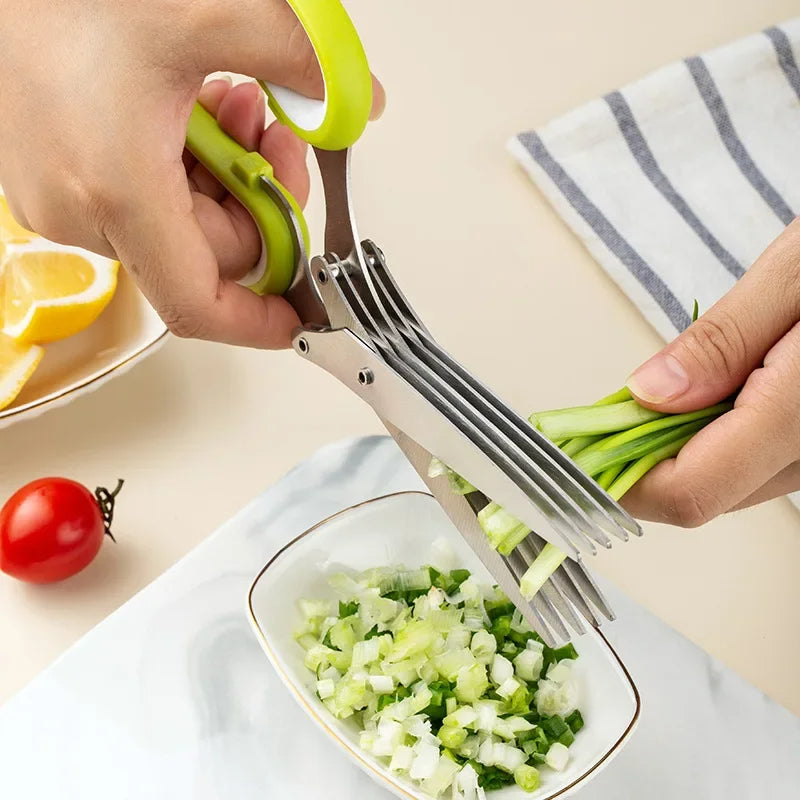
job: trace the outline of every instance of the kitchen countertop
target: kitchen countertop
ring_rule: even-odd
[[[507,0],[490,8],[476,2],[351,0],[347,3],[361,32],[374,69],[388,88],[389,107],[357,147],[353,178],[361,232],[381,245],[401,286],[442,343],[519,410],[583,403],[616,388],[630,371],[660,346],[658,338],[562,223],[505,150],[506,139],[669,62],[785,20],[797,13],[792,0],[732,4],[721,0],[636,3],[631,0],[588,0],[567,4]],[[126,478],[115,519],[116,547],[108,543],[88,570],[61,585],[34,588],[0,576],[0,703],[19,690],[80,637],[162,573],[267,486],[323,444],[346,437],[381,432],[373,413],[330,377],[290,353],[264,353],[199,342],[173,340],[131,372],[66,407],[1,432],[0,496],[5,498],[25,481],[51,473],[69,476],[93,486]],[[800,586],[793,566],[800,561],[800,514],[781,499],[687,532],[646,524],[646,537],[598,556],[597,571],[779,703],[800,714],[800,685],[795,678],[800,658]],[[312,231],[321,231],[319,194],[308,209]]]
[[[106,800],[218,800],[222,798],[298,800],[388,800],[388,791],[372,782],[305,716],[268,661],[245,614],[246,595],[256,575],[280,545],[335,512],[381,494],[424,487],[389,437],[367,437],[325,446],[253,500],[220,529],[101,624],[0,709],[0,796],[21,800]],[[701,798],[705,800],[795,800],[800,779],[800,721],[610,585],[602,588],[619,617],[602,630],[630,673],[641,697],[641,715],[628,743],[576,796],[588,800]],[[742,766],[744,740],[748,766]],[[585,685],[587,704],[592,683]]]

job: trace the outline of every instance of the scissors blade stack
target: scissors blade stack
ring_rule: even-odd
[[[639,534],[638,526],[557,448],[485,387],[438,345],[397,287],[379,247],[366,240],[344,261],[332,253],[313,259],[310,272],[335,328],[304,330],[295,340],[296,349],[343,381],[373,407],[402,447],[401,432],[420,446],[428,463],[404,451],[490,572],[545,640],[554,644],[585,631],[584,620],[597,627],[603,618],[614,619],[612,610],[580,561],[580,553],[611,546],[611,536],[626,540],[631,533]],[[492,549],[476,521],[476,512],[488,502],[487,496],[500,503],[535,531],[507,558]],[[570,555],[529,604],[518,591],[519,581],[548,541]],[[460,498],[450,492],[446,479],[431,479],[426,474],[432,453],[486,493]],[[463,513],[452,510],[458,502],[469,502],[474,530],[467,535]]]

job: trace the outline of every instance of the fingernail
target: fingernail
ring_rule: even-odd
[[[641,366],[627,381],[627,386],[635,396],[647,402],[654,403],[661,403],[675,398],[685,393],[690,387],[689,375],[678,360],[670,354],[658,354]]]
[[[216,97],[216,90],[219,84],[226,84],[229,88],[233,85],[229,76],[221,76],[208,81],[202,85],[198,94],[198,101],[202,104]]]
[[[221,75],[213,78],[207,81],[205,85],[214,84],[212,83],[221,82],[226,83],[230,87],[234,84],[231,77],[227,75]]]

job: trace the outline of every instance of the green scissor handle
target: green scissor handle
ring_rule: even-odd
[[[320,101],[304,97],[289,89],[260,81],[269,98],[269,105],[276,117],[312,146],[325,150],[341,150],[355,144],[367,125],[372,103],[372,79],[365,52],[353,23],[339,0],[287,0],[309,37],[320,65],[325,86],[325,99]],[[261,233],[263,245],[260,263],[242,283],[258,294],[283,294],[291,284],[302,253],[308,251],[308,228],[298,203],[288,191],[275,180],[272,167],[259,153],[249,152],[224,132],[210,113],[196,102],[189,120],[186,143],[189,150],[251,213]],[[265,185],[264,179],[283,197],[284,204],[274,197]],[[287,205],[297,224],[287,218]]]

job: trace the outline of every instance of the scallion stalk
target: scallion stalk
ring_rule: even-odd
[[[624,430],[665,416],[664,412],[657,412],[639,405],[634,399],[617,403],[567,408],[535,413],[529,417],[529,421],[551,440],[606,434]]]
[[[650,470],[660,462],[677,455],[681,449],[697,432],[733,407],[733,403],[727,402],[696,411],[680,414],[657,412],[639,405],[626,386],[589,405],[532,413],[528,420],[591,477],[615,500],[619,500]],[[490,502],[477,516],[492,546],[508,557],[531,531],[496,503]],[[521,580],[522,594],[529,599],[536,594],[567,556],[548,543]],[[454,491],[467,494],[472,487],[453,473],[448,475]],[[437,474],[447,473],[448,468],[436,461],[431,471]],[[697,320],[698,306],[695,300],[692,321]]]
[[[626,464],[624,462],[619,464],[609,467],[597,476],[596,481],[604,490],[608,490],[615,480],[625,468]]]
[[[606,488],[609,495],[616,500],[620,499],[650,470],[662,461],[677,455],[685,444],[692,438],[694,434],[690,434],[666,444],[633,462]]]
[[[638,438],[592,451],[588,449],[577,456],[575,460],[582,470],[592,477],[596,477],[605,470],[617,464],[624,464],[638,459],[655,449],[678,439],[685,435],[699,431],[709,420],[701,419],[676,427],[672,427],[665,430],[652,432]]]
[[[501,542],[497,549],[502,555],[509,556],[516,548],[530,533],[530,529],[520,523],[517,527],[512,530]]]
[[[583,436],[564,440],[560,448],[566,455],[573,457],[589,446],[603,439],[603,435],[597,435],[595,436]]]
[[[571,439],[562,439],[557,442],[557,446],[568,456],[573,457],[579,452],[603,437],[599,435],[597,436],[588,436]],[[632,399],[632,395],[627,387],[623,388],[595,402],[593,405],[598,406],[610,405],[626,401]]]
[[[610,405],[627,401],[633,399],[629,387],[624,387],[619,390],[602,398],[594,403],[595,406],[599,406]]]
[[[635,460],[671,441],[680,438],[685,433],[696,432],[706,424],[732,407],[731,403],[724,403],[698,411],[672,415],[654,420],[605,438],[581,451],[573,460],[588,474],[594,477],[613,465]],[[693,424],[698,424],[695,428],[684,427]],[[676,435],[677,430],[683,431]]]

